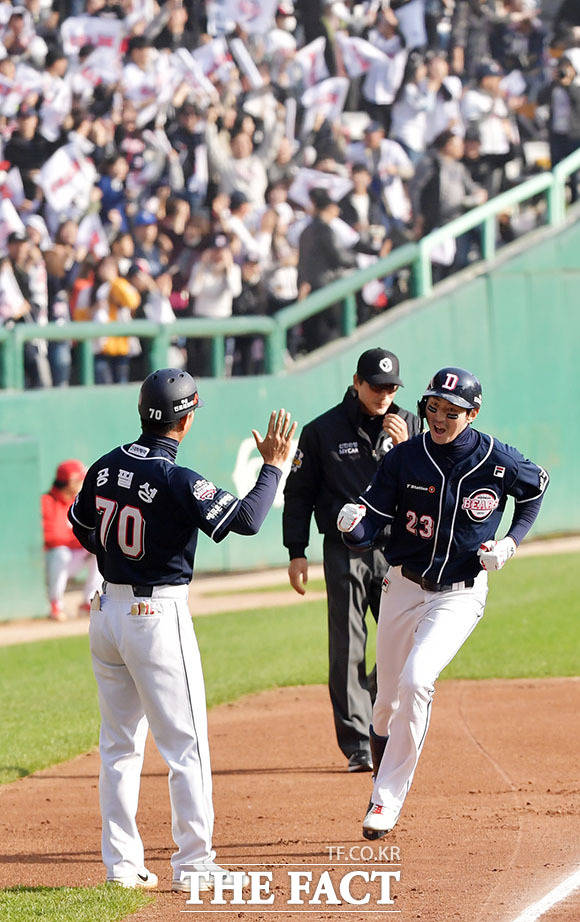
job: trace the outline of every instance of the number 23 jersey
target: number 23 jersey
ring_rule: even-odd
[[[520,452],[488,435],[473,430],[478,439],[474,450],[445,473],[437,463],[433,443],[427,432],[399,445],[385,456],[374,479],[360,499],[367,507],[367,514],[376,528],[391,523],[391,538],[385,552],[388,562],[395,566],[402,565],[436,582],[450,583],[472,578],[481,571],[476,552],[482,543],[495,537],[508,497],[512,496],[517,504],[535,500],[543,494],[549,479],[544,469],[524,458]]]

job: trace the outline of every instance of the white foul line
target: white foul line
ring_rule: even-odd
[[[572,875],[562,882],[540,900],[530,906],[521,914],[512,922],[535,922],[556,904],[563,900],[577,888],[580,887],[580,867]]]

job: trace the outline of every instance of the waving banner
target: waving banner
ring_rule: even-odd
[[[303,131],[307,134],[312,128],[319,114],[332,123],[339,118],[343,110],[349,87],[349,80],[344,77],[334,77],[326,80],[310,88],[303,93],[301,102],[306,111],[304,116]]]

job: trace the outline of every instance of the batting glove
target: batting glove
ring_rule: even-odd
[[[477,553],[480,559],[481,566],[488,571],[500,570],[504,565],[516,553],[516,544],[512,538],[507,537],[497,541],[491,540],[481,545]]]
[[[348,503],[342,507],[339,513],[337,521],[337,526],[340,531],[346,533],[351,532],[360,522],[366,513],[366,507],[360,504]]]

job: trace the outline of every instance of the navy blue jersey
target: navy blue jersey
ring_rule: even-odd
[[[390,522],[392,535],[384,554],[391,565],[404,565],[434,582],[447,584],[472,578],[481,571],[477,551],[482,543],[495,537],[508,496],[513,496],[517,507],[541,497],[549,481],[548,475],[541,467],[526,459],[515,449],[486,434],[471,430],[475,448],[445,473],[437,463],[433,443],[427,432],[397,446],[385,456],[371,484],[360,498],[368,510],[364,521],[367,537]]]
[[[247,534],[255,533],[271,504],[281,472],[270,466],[264,466],[257,485],[247,498],[246,506],[230,492],[219,488],[199,473],[176,464],[177,441],[171,439],[143,436],[136,442],[118,447],[102,457],[91,466],[69,514],[75,533],[84,545],[93,544],[100,572],[106,580],[116,584],[179,585],[191,582],[199,528],[217,543],[225,538],[237,519],[250,519],[250,528],[243,524],[234,530]]]

